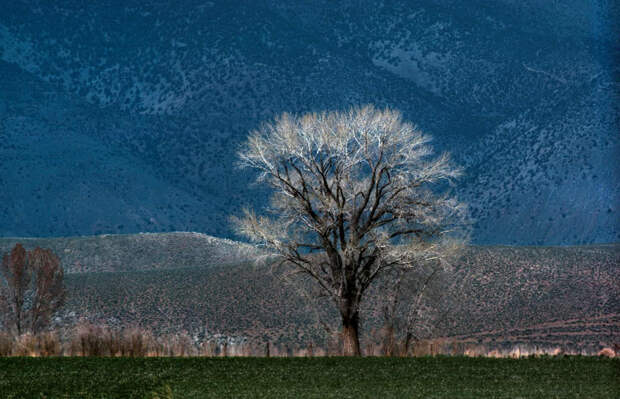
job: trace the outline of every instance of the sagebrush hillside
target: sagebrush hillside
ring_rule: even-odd
[[[128,235],[109,235],[55,238],[0,238],[0,253],[6,253],[18,242],[29,248],[39,246],[43,248],[49,248],[60,257],[66,273],[103,272],[122,272],[148,270],[210,267],[240,263],[252,259],[262,253],[257,249],[249,245],[225,239],[218,238],[199,233],[174,232],[153,234],[147,233]]]
[[[160,333],[186,332],[200,339],[217,335],[267,342],[303,344],[325,341],[325,332],[317,317],[337,328],[337,319],[334,309],[328,306],[319,308],[308,305],[294,287],[286,285],[265,266],[256,265],[253,260],[258,252],[246,245],[193,233],[175,233],[30,240],[8,239],[0,240],[0,249],[7,248],[18,240],[28,247],[36,245],[53,248],[67,264],[68,303],[58,323],[66,325],[82,321],[118,326],[139,326]],[[461,259],[437,288],[446,292],[437,304],[439,316],[432,336],[472,342],[511,343],[525,342],[543,345],[609,346],[620,341],[620,290],[618,283],[620,272],[620,244],[571,247],[531,247],[473,246],[466,249]],[[383,296],[372,294],[363,314],[366,333],[381,326]]]

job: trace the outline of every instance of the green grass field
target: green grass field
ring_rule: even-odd
[[[267,398],[533,398],[620,398],[620,360],[614,359],[575,357],[508,359],[438,357],[434,358],[131,358],[0,358],[0,398]]]

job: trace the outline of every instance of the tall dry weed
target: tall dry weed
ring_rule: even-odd
[[[171,337],[171,348],[172,356],[181,357],[194,356],[196,353],[193,342],[192,338],[186,333],[180,333],[182,334],[177,334]]]
[[[16,338],[14,347],[13,354],[17,356],[38,356],[38,345],[36,336],[30,333],[26,333],[21,335]]]
[[[62,355],[62,347],[60,338],[57,332],[50,331],[41,333],[36,336],[37,346],[37,355],[45,357],[54,356],[58,356]]]
[[[0,357],[6,357],[12,355],[14,344],[15,346],[14,338],[10,333],[0,331]]]
[[[149,344],[153,342],[152,334],[137,328],[130,328],[132,329],[125,330],[121,342],[121,356],[138,357],[145,357],[149,351]]]
[[[71,341],[70,352],[72,356],[103,356],[110,355],[110,348],[112,343],[108,340],[106,340],[106,331],[103,327],[87,324],[77,326],[77,328]]]

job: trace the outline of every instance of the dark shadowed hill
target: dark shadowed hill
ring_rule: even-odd
[[[0,236],[54,236],[173,231],[202,231],[212,235],[233,237],[227,219],[245,205],[264,206],[265,192],[249,185],[252,175],[234,168],[235,150],[250,130],[279,113],[345,109],[352,105],[370,103],[397,108],[424,131],[434,136],[438,151],[451,151],[467,173],[457,188],[462,199],[472,205],[475,243],[547,245],[611,242],[619,240],[618,211],[618,85],[617,2],[604,1],[483,0],[293,1],[141,1],[110,2],[24,0],[5,2],[0,13]]]

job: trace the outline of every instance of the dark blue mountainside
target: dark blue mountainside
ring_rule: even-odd
[[[252,128],[282,112],[343,109],[355,104],[371,103],[399,108],[407,118],[435,137],[436,149],[451,151],[467,173],[456,189],[473,210],[475,243],[528,244],[577,244],[620,240],[618,205],[620,190],[619,149],[618,54],[616,19],[620,9],[615,1],[480,0],[460,1],[284,1],[76,1],[5,1],[0,9],[0,236],[56,236],[186,230],[231,237],[228,217],[245,205],[261,206],[265,192],[249,185],[251,174],[234,169],[236,148]]]

